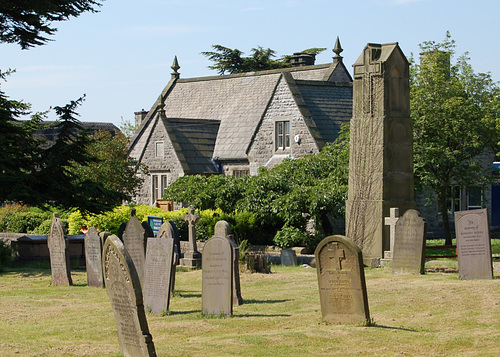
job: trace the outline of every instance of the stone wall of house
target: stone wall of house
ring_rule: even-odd
[[[149,175],[143,175],[144,181],[140,191],[136,197],[135,203],[144,204],[151,205],[155,203],[152,200],[152,175],[167,175],[167,185],[169,185],[184,174],[181,164],[176,155],[171,141],[163,124],[155,119],[154,125],[150,139],[145,149],[144,155],[141,162],[149,167]],[[163,142],[164,152],[161,157],[156,157],[156,142]]]
[[[263,166],[271,168],[282,162],[287,157],[298,158],[312,152],[316,154],[319,150],[306,125],[302,116],[295,103],[289,88],[285,81],[281,79],[267,111],[263,119],[248,153],[248,157],[250,165],[250,175],[256,175],[258,168]],[[275,121],[290,120],[290,149],[275,149]],[[295,139],[296,134],[301,138],[299,144]]]

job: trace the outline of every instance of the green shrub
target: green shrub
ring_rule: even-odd
[[[33,230],[26,233],[35,234],[42,234],[46,235],[50,234],[50,230],[52,221],[52,217],[51,219],[44,220],[40,225]]]
[[[0,271],[3,271],[5,267],[6,266],[11,262],[12,258],[12,251],[10,246],[5,243],[3,242],[5,241],[0,240]]]
[[[309,235],[305,232],[295,227],[284,226],[283,228],[276,233],[273,240],[275,244],[283,249],[285,249],[304,244],[307,239]]]

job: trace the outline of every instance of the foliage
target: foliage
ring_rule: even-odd
[[[4,242],[5,241],[0,240],[0,272],[3,271],[4,267],[8,265],[12,260],[12,251],[11,247]]]
[[[124,120],[122,116],[121,121],[119,127],[120,130],[126,138],[130,139],[135,133],[139,126],[129,120]]]
[[[423,54],[418,65],[412,66],[410,82],[411,88],[411,114],[414,124],[414,167],[417,187],[429,187],[436,193],[443,220],[447,243],[451,240],[448,211],[448,187],[452,184],[482,186],[491,180],[491,168],[482,168],[478,156],[486,149],[495,147],[498,136],[497,128],[500,98],[500,90],[489,74],[480,73],[476,74],[469,63],[467,53],[460,57],[456,63],[452,63],[455,45],[448,32],[443,43],[425,42],[420,45]]]
[[[216,70],[219,74],[223,75],[227,72],[229,74],[240,73],[290,67],[291,63],[290,60],[291,56],[284,56],[278,59],[272,59],[277,56],[275,51],[269,48],[265,49],[260,46],[251,50],[251,56],[247,57],[243,57],[243,52],[237,49],[232,49],[219,45],[213,45],[212,47],[214,51],[201,52],[216,64],[208,67],[209,69]],[[312,48],[301,52],[317,54],[325,50],[325,48]]]
[[[59,21],[65,21],[72,17],[76,17],[85,12],[97,12],[97,7],[101,5],[101,1],[87,0],[25,0],[23,1],[2,1],[0,4],[0,42],[9,43],[17,43],[24,49],[44,44],[49,40],[46,36],[51,36],[58,30],[51,26],[52,22]]]
[[[50,219],[52,215],[51,212],[36,212],[30,211],[28,207],[19,205],[8,205],[0,210],[0,232],[23,233],[31,233],[47,219]]]
[[[276,234],[273,240],[277,245],[283,249],[287,249],[295,246],[302,245],[307,241],[308,235],[305,231],[297,228],[296,227],[284,226]]]

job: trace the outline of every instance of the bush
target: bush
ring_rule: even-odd
[[[295,227],[284,226],[282,229],[277,232],[273,239],[274,243],[283,249],[290,248],[299,245],[303,245],[309,236],[307,233]]]
[[[12,252],[11,247],[1,240],[0,241],[0,271],[3,271],[4,267],[8,265],[11,262],[12,258]]]

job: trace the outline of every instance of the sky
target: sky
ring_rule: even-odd
[[[494,81],[500,81],[500,49],[498,38],[500,31],[500,0],[306,0],[106,0],[98,13],[87,13],[64,22],[52,23],[59,29],[48,44],[25,50],[14,44],[0,44],[0,70],[17,69],[5,82],[0,83],[1,88],[10,98],[31,103],[33,112],[45,111],[55,106],[62,106],[85,95],[85,101],[77,110],[80,121],[111,122],[118,126],[125,122],[134,122],[134,111],[149,110],[171,77],[174,56],[178,57],[180,78],[188,78],[219,75],[208,68],[212,63],[201,52],[210,51],[215,44],[243,51],[248,56],[254,47],[272,48],[279,57],[315,47],[328,49],[317,56],[316,64],[331,63],[335,41],[338,35],[343,49],[344,62],[352,75],[352,65],[362,52],[367,43],[398,43],[407,57],[418,57],[420,44],[425,41],[442,42],[448,30],[456,43],[456,56],[469,52],[470,62],[476,72],[490,72]],[[47,117],[51,120],[57,119],[52,110]]]

